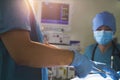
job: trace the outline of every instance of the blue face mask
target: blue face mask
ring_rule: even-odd
[[[113,39],[113,32],[111,31],[107,31],[101,30],[103,31],[94,31],[94,37],[98,44],[105,45],[112,41]]]

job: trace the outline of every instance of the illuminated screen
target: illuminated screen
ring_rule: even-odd
[[[48,2],[50,3],[42,2],[42,6],[41,19],[41,23],[50,23],[59,24],[63,24],[67,25],[69,22],[69,5],[68,4],[54,3]]]

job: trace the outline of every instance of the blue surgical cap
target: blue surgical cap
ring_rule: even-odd
[[[112,29],[112,30],[115,34],[116,28],[116,22],[115,18],[113,14],[106,11],[102,12],[97,14],[96,15],[93,19],[93,31],[96,31],[99,27],[103,26],[107,26]]]

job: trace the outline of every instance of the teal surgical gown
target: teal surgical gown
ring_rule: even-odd
[[[0,35],[3,34],[8,31],[15,30],[15,29],[31,31],[31,28],[29,22],[29,15],[28,11],[29,12],[27,7],[24,1],[25,0],[0,0]],[[9,53],[6,48],[1,39],[0,40],[0,80],[42,80],[40,75],[41,73],[40,68],[33,68],[25,66],[21,66],[15,63],[15,62],[11,57],[9,54]]]
[[[95,51],[94,57],[94,61],[106,63],[108,66],[111,66],[111,58],[113,47],[113,46],[110,47],[103,53],[102,54],[98,46],[97,47]],[[120,55],[120,52],[119,52],[115,49],[114,53],[117,54],[119,54],[114,56],[114,68],[117,72],[118,71],[120,70],[120,57],[118,55]],[[86,47],[84,55],[88,57],[89,59],[93,59],[92,58],[93,51],[96,45],[97,44],[91,44],[93,45],[88,45],[90,46]],[[120,51],[120,44],[116,44],[116,46]]]

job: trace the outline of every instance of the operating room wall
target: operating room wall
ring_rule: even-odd
[[[82,50],[83,53],[84,51],[85,47],[95,42],[93,37],[92,30],[92,20],[94,16],[98,13],[102,11],[109,11],[115,15],[116,19],[117,26],[117,30],[115,35],[117,38],[119,43],[120,41],[120,1],[118,0],[40,0],[41,1],[48,1],[64,3],[69,3],[71,7],[70,8],[70,24],[66,27],[70,27],[71,28],[69,32],[69,33],[71,36],[71,40],[79,40],[80,42],[80,46]],[[62,26],[60,25],[52,25],[55,26]],[[37,0],[35,0],[37,1],[39,1]]]

